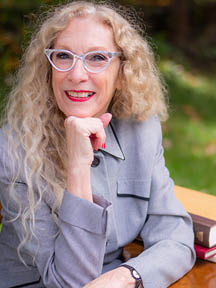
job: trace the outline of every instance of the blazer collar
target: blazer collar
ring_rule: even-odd
[[[106,147],[105,149],[101,148],[99,148],[100,150],[113,156],[119,159],[124,160],[125,160],[125,156],[124,155],[118,138],[114,128],[111,122],[110,122],[108,126],[105,128],[106,134]]]

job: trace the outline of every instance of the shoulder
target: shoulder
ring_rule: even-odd
[[[138,121],[136,121],[132,119],[123,119],[119,120],[113,119],[112,122],[115,131],[119,139],[120,143],[129,142],[145,143],[145,144],[149,143],[153,144],[154,143],[161,142],[161,125],[160,121],[157,116],[155,116],[146,120]]]
[[[153,169],[156,157],[161,149],[162,138],[161,133],[161,125],[159,120],[156,116],[143,121],[134,121],[130,119],[120,120],[113,120],[113,127],[116,133],[117,138],[123,152],[125,158],[122,162],[121,177],[123,178],[128,177],[131,179],[151,179]]]
[[[11,177],[9,176],[10,172],[10,160],[11,162],[9,155],[10,155],[9,150],[9,145],[8,136],[7,134],[9,129],[8,126],[2,126],[4,127],[0,128],[0,182],[7,182],[7,179]]]
[[[11,142],[13,142],[18,146],[16,134],[14,132],[10,132],[10,127],[7,125],[0,128],[0,181],[5,182],[9,181],[13,178],[17,171],[18,165],[18,161],[19,163],[22,158],[23,160],[23,152],[20,151],[22,150],[18,148],[16,154],[10,143]],[[11,139],[9,142],[9,137]]]
[[[2,162],[6,162],[9,160],[4,158],[9,158],[9,143],[8,136],[9,128],[8,126],[4,126],[0,128],[0,161],[1,165],[0,163],[1,166]]]
[[[113,124],[117,131],[121,132],[126,130],[133,131],[133,133],[137,133],[141,131],[148,133],[153,132],[153,133],[158,132],[161,130],[161,126],[159,118],[156,116],[154,116],[145,120],[135,120],[131,118],[121,119],[118,120],[114,118],[112,121]]]
[[[9,128],[8,126],[4,126],[0,128],[0,148],[2,151],[6,149],[7,149],[8,145],[8,137],[7,135]]]

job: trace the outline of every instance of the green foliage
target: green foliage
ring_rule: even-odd
[[[216,195],[215,185],[216,155],[216,115],[215,111],[216,103],[216,95],[215,72],[211,76],[205,76],[206,72],[206,65],[202,66],[199,73],[195,73],[193,66],[185,59],[184,55],[171,44],[168,40],[170,36],[170,31],[164,30],[158,32],[152,41],[152,46],[157,55],[159,55],[158,63],[160,63],[161,72],[167,84],[170,100],[170,119],[163,125],[164,135],[164,142],[166,162],[172,176],[177,184]],[[10,88],[12,75],[19,65],[23,49],[34,31],[34,25],[38,17],[39,13],[45,11],[50,5],[65,2],[60,0],[0,0],[0,113],[2,113],[6,97]],[[209,37],[209,29],[205,34],[202,27],[206,19],[202,12],[202,7],[207,3],[216,2],[216,0],[194,0],[194,3],[200,4],[196,8],[196,23],[202,23],[197,27],[198,35],[197,41],[192,40],[188,43],[183,43],[192,51],[190,56],[194,60],[190,62],[197,64],[197,60],[208,60],[208,63],[215,63],[216,56],[214,26],[211,30],[213,36]],[[155,3],[160,6],[165,3],[169,5],[171,0],[162,1],[141,0],[133,1],[122,0],[117,2],[140,6]],[[151,10],[145,10],[148,14]]]
[[[167,41],[166,37],[167,37],[165,33],[157,33],[154,37],[154,38],[153,42],[152,47],[156,54],[163,58],[166,57],[168,57],[172,52],[173,54],[173,48],[171,44]]]
[[[164,142],[166,162],[172,176],[177,184],[212,194],[216,195],[215,184],[216,154],[216,116],[215,112],[216,102],[216,86],[214,78],[207,77],[201,74],[197,74],[192,71],[185,70],[184,66],[169,60],[165,60],[161,62],[161,70],[166,81],[168,87],[170,99],[170,107],[171,113],[170,118],[164,126]]]
[[[50,0],[31,0],[33,1],[25,0],[1,0],[0,3],[0,83],[4,81],[4,84],[10,85],[10,81],[11,75],[18,67],[20,63],[20,59],[25,46],[28,42],[35,27],[35,22],[36,22],[40,12],[42,13],[49,8],[50,4],[57,4],[64,1]]]

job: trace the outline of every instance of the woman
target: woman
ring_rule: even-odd
[[[173,183],[164,164],[159,117],[163,120],[167,115],[162,86],[154,66],[153,55],[146,42],[126,20],[111,8],[102,5],[85,2],[73,2],[56,10],[48,17],[34,37],[26,52],[17,84],[11,94],[7,114],[7,123],[2,129],[0,136],[0,183],[3,223],[3,227],[0,237],[0,271],[1,287],[63,287],[84,288],[111,287],[119,288],[132,287],[166,287],[186,273],[194,264],[193,237],[191,219],[176,199],[173,192]],[[146,249],[139,256],[122,263],[122,247],[135,239],[139,234],[142,238]]]

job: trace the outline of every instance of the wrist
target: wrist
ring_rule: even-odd
[[[121,265],[122,268],[127,268],[124,270],[127,270],[130,274],[134,281],[134,287],[137,288],[142,287],[142,280],[140,275],[136,270],[136,269],[129,265],[125,264]]]
[[[124,287],[128,287],[133,288],[135,287],[136,283],[135,279],[132,277],[129,269],[125,269],[124,267],[120,266],[121,267],[117,268],[118,272],[118,278],[121,283],[123,283]]]
[[[91,182],[90,181],[90,166],[88,165],[77,165],[77,167],[68,167],[67,176],[67,191],[72,194],[78,197],[88,200],[92,202]]]

